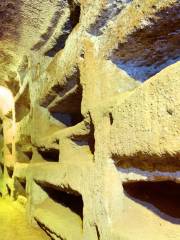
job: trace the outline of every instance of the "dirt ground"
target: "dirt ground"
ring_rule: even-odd
[[[49,237],[45,236],[47,235],[39,229],[36,229],[30,226],[27,221],[25,217],[25,213],[23,209],[19,204],[15,202],[15,203],[12,202],[8,199],[1,199],[0,197],[0,240],[49,240]]]

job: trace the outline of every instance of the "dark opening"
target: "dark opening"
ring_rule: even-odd
[[[8,185],[7,183],[6,185],[7,190],[9,197],[11,194],[11,190],[9,186]]]
[[[13,174],[13,167],[7,167],[7,171],[10,178],[12,178]]]
[[[159,181],[155,182],[145,181],[140,181],[136,182],[127,182],[123,183],[124,192],[131,198],[135,201],[143,205],[151,210],[163,218],[164,218],[169,221],[174,221],[170,218],[176,218],[180,219],[180,205],[179,207],[180,199],[180,183],[177,183],[173,181]]]
[[[32,158],[33,152],[31,151],[25,151],[23,152],[29,159],[30,161]]]
[[[113,113],[109,113],[110,124],[112,125],[114,120],[112,114]]]
[[[42,156],[44,160],[51,162],[59,162],[59,150],[55,149],[51,149],[39,148],[38,151],[38,153]]]
[[[59,99],[56,98],[48,107],[48,110],[51,112],[71,113],[75,113],[80,112],[81,107],[82,93],[82,89],[80,85],[81,84],[76,84],[73,88],[66,91],[66,89],[57,95]],[[60,96],[62,97],[59,97]]]
[[[70,19],[72,26],[73,29],[79,22],[81,10],[80,6],[75,3],[74,0],[68,0],[68,1],[70,8],[71,13],[70,15]]]
[[[26,179],[23,179],[15,177],[14,180],[14,189],[15,187],[14,195],[15,199],[17,199],[19,195],[26,197]]]
[[[97,235],[97,239],[100,240],[100,233],[97,225],[95,224],[96,233]]]
[[[80,72],[78,68],[74,66],[74,69],[72,73],[65,77],[65,82],[63,86],[59,85],[52,86],[51,93],[54,97],[53,99],[49,99],[48,96],[44,99],[42,99],[41,106],[46,107],[47,107],[52,117],[64,124],[68,127],[73,126],[82,121],[83,117],[81,113],[82,89],[82,87],[80,83]]]
[[[73,212],[77,214],[83,219],[83,202],[81,194],[80,194],[76,191],[70,188],[64,188],[58,187],[54,185],[46,183],[41,183],[43,182],[36,181],[36,182],[48,195],[52,200],[66,207],[70,208]]]
[[[71,114],[56,112],[52,112],[51,115],[57,120],[63,123],[67,126],[70,127],[68,126],[73,126],[82,121],[83,119],[83,115],[82,117],[81,113],[71,113]]]

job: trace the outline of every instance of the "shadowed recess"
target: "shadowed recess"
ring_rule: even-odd
[[[80,111],[82,96],[82,88],[80,82],[80,72],[78,68],[74,68],[73,72],[69,75],[65,76],[64,80],[62,85],[58,84],[54,85],[50,90],[47,95],[43,97],[44,98],[40,100],[40,105],[44,107],[48,107],[49,111],[52,112],[73,113],[79,112]]]
[[[58,162],[59,160],[59,150],[53,149],[45,149],[41,148],[41,150],[39,147],[38,152],[42,157],[44,160],[51,162]]]
[[[53,86],[51,92],[54,96],[55,97],[51,100],[50,100],[48,95],[43,101],[41,105],[46,106],[48,105],[48,109],[52,117],[59,121],[67,126],[73,126],[82,121],[83,117],[81,113],[82,89],[82,87],[80,83],[80,74],[79,69],[76,69],[72,75],[66,77],[66,82],[63,86],[57,85]]]
[[[74,190],[69,187],[61,187],[50,184],[46,182],[38,181],[35,182],[48,194],[48,195],[52,200],[66,207],[70,208],[73,212],[77,214],[83,219],[83,202],[81,194]]]
[[[26,179],[15,177],[14,180],[14,191],[13,195],[14,193],[14,198],[16,199],[19,197],[17,196],[22,196],[27,197],[26,190]]]
[[[125,194],[126,194],[135,201],[151,210],[161,217],[168,221],[169,221],[180,224],[180,209],[179,205],[180,199],[180,184],[172,181],[163,181],[153,182],[143,181],[140,181],[136,182],[124,182],[123,185],[124,190]]]

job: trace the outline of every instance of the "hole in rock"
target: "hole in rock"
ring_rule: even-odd
[[[79,146],[88,146],[88,142],[84,140],[73,140],[74,143]]]
[[[83,119],[83,115],[82,117],[81,113],[75,113],[69,114],[57,112],[54,112],[50,114],[57,120],[63,123],[67,126],[70,127],[68,126],[73,126],[82,121]]]
[[[67,88],[60,92],[58,95],[59,100],[56,98],[48,107],[49,111],[52,112],[70,113],[75,113],[80,112],[81,107],[82,93],[82,89],[80,85],[81,84],[76,84],[73,88],[68,90]],[[62,97],[59,97],[60,96]]]
[[[56,139],[51,142],[58,145],[59,145],[59,141],[60,143],[59,139]]]
[[[73,125],[73,119],[81,118],[75,121],[75,124],[80,121],[81,121],[82,117],[81,112],[82,90],[82,88],[80,82],[80,72],[78,68],[75,68],[73,72],[68,76],[65,77],[65,82],[63,86],[59,85],[54,85],[51,90],[51,95],[54,97],[50,99],[48,94],[44,99],[41,100],[41,106],[46,107],[47,107],[52,116],[66,125],[69,126]]]
[[[100,240],[100,233],[97,225],[95,225],[96,232],[97,236],[97,239]]]
[[[34,217],[40,227],[53,239],[78,239],[78,240],[82,239],[83,227],[83,202],[81,194],[74,190],[68,185],[67,187],[63,186],[57,186],[44,181],[35,181],[39,186],[44,193],[46,193],[44,201],[38,206],[34,213]],[[43,213],[46,212],[46,215]],[[53,223],[56,222],[56,224]]]
[[[44,182],[36,181],[37,184],[48,194],[49,198],[50,198],[55,202],[71,209],[71,211],[75,213],[80,216],[80,217],[83,221],[83,202],[81,194],[80,194],[76,191],[68,187],[69,188],[63,188]]]
[[[89,136],[86,136],[89,138],[82,140],[84,139],[75,140],[74,138],[72,139],[73,143],[75,143],[77,147],[78,148],[74,147],[77,149],[77,154],[79,155],[79,159],[89,160],[93,160],[93,156],[94,152],[93,153],[92,147],[90,143],[91,138],[90,140]]]
[[[13,174],[13,167],[7,167],[7,171],[10,178],[12,178]]]
[[[110,124],[112,125],[114,120],[112,114],[113,113],[109,113]]]
[[[8,184],[6,184],[7,192],[10,197],[11,194],[11,190]]]
[[[112,52],[110,59],[120,68],[126,71],[130,76],[139,81],[143,82],[154,75],[159,72],[164,68],[180,60],[180,46],[179,48],[180,36],[179,32],[180,30],[180,4],[178,3],[173,6],[165,9],[158,13],[155,19],[148,23],[142,28],[135,31],[130,35],[124,43],[120,43],[117,49]]]
[[[31,151],[23,151],[23,152],[29,159],[30,161],[32,158],[33,152]]]
[[[70,8],[70,19],[72,27],[73,28],[79,23],[81,11],[80,5],[77,4],[77,2],[76,4],[74,0],[68,0],[68,1]]]
[[[38,153],[42,156],[44,160],[51,162],[59,162],[59,150],[55,149],[49,149],[39,148],[38,151]]]
[[[126,182],[123,183],[123,188],[126,195],[131,198],[138,203],[142,205],[155,213],[161,217],[169,221],[173,221],[173,220],[178,218],[180,221],[180,209],[179,205],[180,199],[180,183],[177,183],[173,181],[158,181],[154,182],[148,181]]]

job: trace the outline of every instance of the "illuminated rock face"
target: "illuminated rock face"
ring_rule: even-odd
[[[0,23],[3,27],[0,39],[0,84],[5,87],[0,87],[0,101],[4,89],[10,89],[14,97],[0,102],[1,121],[0,126],[0,191],[3,196],[9,196],[26,206],[28,220],[32,225],[41,227],[52,239],[81,240],[153,240],[180,240],[180,213],[179,209],[180,187],[179,183],[180,173],[180,88],[179,71],[180,67],[179,56],[179,19],[180,6],[177,0],[139,0],[129,1],[91,0],[31,1],[23,0],[14,5],[11,1],[3,1],[0,6],[2,16]]]
[[[14,105],[14,101],[13,96],[10,90],[4,87],[0,86],[0,111],[1,109],[0,114],[1,116],[6,115],[8,112],[13,111]]]

